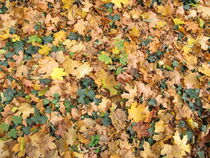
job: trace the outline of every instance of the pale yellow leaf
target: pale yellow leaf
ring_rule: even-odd
[[[65,69],[61,68],[55,67],[57,68],[54,68],[51,74],[52,79],[54,79],[63,80],[63,76],[66,76],[68,74],[63,70]]]
[[[210,76],[210,65],[206,63],[205,63],[201,65],[202,66],[198,68],[198,71],[208,76],[209,78]]]
[[[122,4],[121,6],[121,3],[125,5],[128,4],[129,0],[111,0],[111,2],[115,4],[118,8],[121,8]]]
[[[45,45],[41,45],[40,47],[41,47],[38,51],[39,54],[44,55],[48,55],[49,53],[50,50],[51,52],[51,48],[49,46]]]

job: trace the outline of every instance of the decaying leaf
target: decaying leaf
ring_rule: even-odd
[[[118,110],[111,112],[110,117],[112,121],[112,123],[117,130],[119,132],[125,128],[126,126],[125,120],[126,122],[126,116],[124,111],[120,109],[116,109]]]

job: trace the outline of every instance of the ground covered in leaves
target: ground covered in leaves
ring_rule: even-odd
[[[210,82],[209,26],[210,9],[208,0],[172,0],[37,0],[0,0],[0,137],[0,158],[30,157],[35,158],[133,158],[180,158],[184,157],[203,158],[209,157],[209,137]]]

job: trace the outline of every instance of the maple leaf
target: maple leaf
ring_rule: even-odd
[[[79,79],[85,76],[86,75],[88,75],[93,69],[88,62],[86,62],[82,64],[78,61],[72,59],[68,57],[66,57],[65,61],[63,63],[63,68],[65,69],[66,73],[70,74],[74,76]]]
[[[118,8],[121,8],[121,3],[125,5],[128,4],[129,0],[111,0],[111,2],[115,4]]]
[[[52,79],[54,79],[63,80],[63,76],[66,76],[68,74],[63,70],[65,69],[61,68],[55,67],[52,72],[51,75]]]
[[[190,37],[190,39],[189,37],[187,41],[188,43],[187,42],[188,46],[192,47],[195,43],[196,45],[196,40]]]
[[[148,132],[149,126],[149,124],[147,123],[142,122],[138,122],[133,128],[133,130],[137,132],[137,135],[140,140],[142,137],[146,137],[150,135],[149,130]]]
[[[45,76],[45,77],[49,77],[51,73],[55,67],[58,67],[58,64],[52,57],[46,56],[43,58],[42,58],[38,61],[39,65],[39,70],[37,71],[41,74],[46,73]]]
[[[156,26],[159,30],[160,29],[164,27],[167,23],[164,21],[159,21]]]
[[[65,31],[61,30],[62,31],[57,32],[53,35],[54,37],[54,39],[53,44],[56,45],[57,45],[61,42],[65,41],[66,37],[67,37],[67,33]]]
[[[202,36],[204,35],[200,36],[197,38],[197,40],[200,44],[202,49],[204,50],[208,50],[209,44],[208,46],[208,41],[210,38],[206,36]]]
[[[161,5],[157,7],[157,12],[164,16],[170,15],[172,13],[173,9],[168,5],[169,6],[163,6]]]
[[[178,18],[174,18],[173,21],[175,25],[180,25],[185,23],[182,19]]]
[[[24,125],[28,124],[26,123],[26,119],[29,115],[34,113],[34,108],[32,108],[30,104],[26,103],[21,103],[17,110],[16,115],[19,116],[22,114],[23,122]]]
[[[209,78],[210,76],[210,65],[206,63],[205,63],[201,65],[202,66],[198,68],[198,71],[208,76]]]
[[[98,59],[106,64],[112,64],[112,58],[109,57],[106,53],[107,52],[102,51],[98,58]]]
[[[133,102],[131,105],[130,109],[128,109],[129,118],[132,119],[133,119],[134,122],[145,121],[143,120],[147,117],[148,111],[145,109],[147,108],[143,105],[139,105],[137,102]]]
[[[203,18],[206,18],[210,17],[210,8],[209,7],[205,7],[201,5],[200,4],[197,8],[198,12],[201,13],[201,14]]]
[[[187,145],[187,135],[186,135],[181,139],[179,135],[179,133],[180,132],[176,131],[174,137],[173,135],[174,145],[170,145],[166,144],[163,145],[163,149],[161,150],[161,154],[164,155],[166,154],[167,156],[167,158],[181,158],[187,155],[187,153],[190,153],[191,147],[188,143]]]
[[[86,62],[82,64],[78,67],[77,66],[77,70],[76,77],[80,79],[80,78],[84,77],[84,76],[89,74],[93,69],[88,62]]]
[[[87,23],[88,22],[83,20],[83,19],[79,19],[81,20],[78,20],[76,24],[74,26],[74,30],[78,32],[79,34],[84,35],[84,31],[86,27]]]
[[[140,156],[144,158],[155,158],[160,157],[156,154],[155,154],[150,145],[146,140],[143,145],[144,151],[140,151]]]
[[[74,1],[72,0],[62,0],[64,10],[65,9],[70,9],[72,6]]]
[[[137,27],[133,26],[131,30],[129,32],[130,35],[135,37],[139,37],[140,36],[140,32]]]
[[[98,84],[100,87],[102,84],[103,88],[105,88],[109,90],[111,95],[115,95],[117,94],[117,90],[113,87],[116,85],[117,85],[117,83],[114,76],[115,75],[111,75],[106,72],[103,70],[96,72],[95,77],[96,77],[95,81],[97,85]]]
[[[38,50],[38,53],[42,55],[48,55],[49,53],[50,50],[51,52],[51,48],[49,46],[45,45],[40,45],[41,48]]]
[[[117,109],[116,111],[111,112],[110,117],[112,121],[112,123],[117,130],[118,132],[124,129],[125,129],[126,125],[126,116],[125,112],[121,109]]]
[[[79,67],[81,65],[79,61],[74,60],[69,57],[66,57],[65,61],[63,63],[63,68],[65,69],[65,73],[66,72],[69,74],[76,76],[77,72],[77,67]]]
[[[42,158],[43,156],[44,158],[48,151],[56,148],[56,144],[53,142],[55,139],[55,138],[47,134],[43,135],[39,133],[35,133],[35,134],[29,136],[29,137],[31,141],[31,145],[34,147],[36,147],[35,153],[36,152],[38,152],[39,155],[42,155]]]

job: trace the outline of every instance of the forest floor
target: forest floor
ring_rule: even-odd
[[[14,158],[18,157],[35,158],[168,158],[210,158],[209,142],[210,136],[209,130],[210,113],[210,72],[209,35],[210,1],[206,0],[117,0],[0,0],[0,152],[0,158]]]

